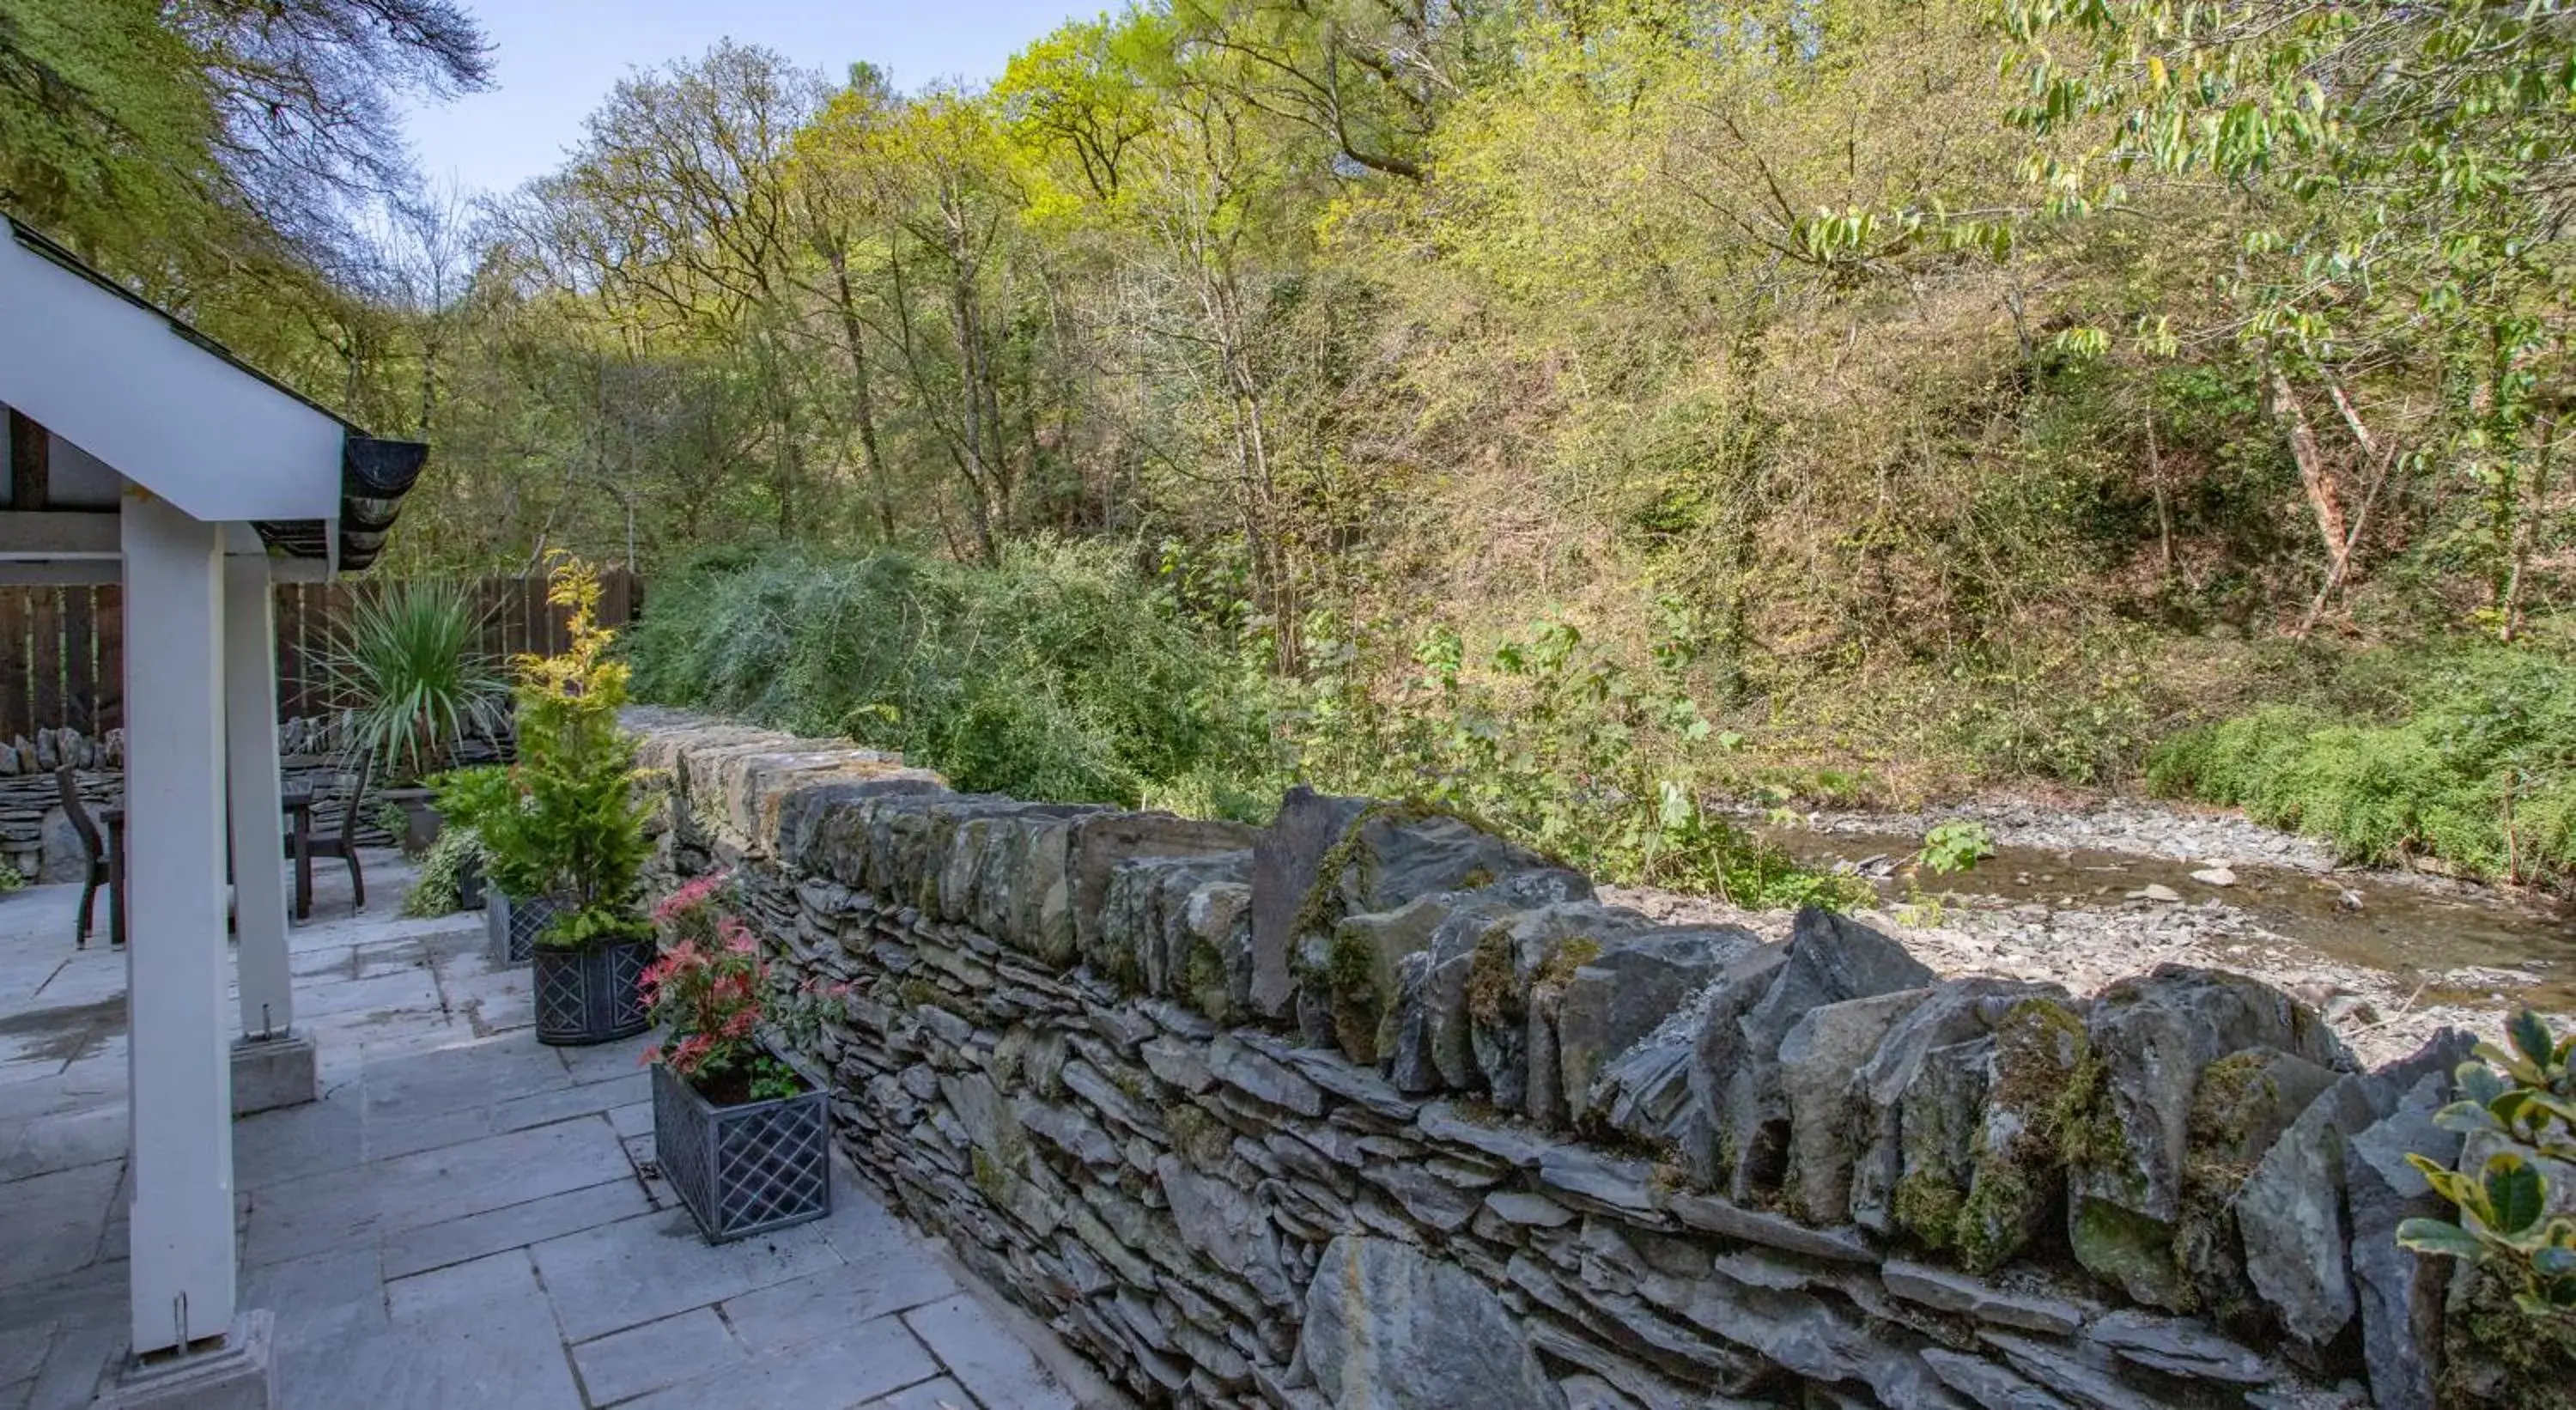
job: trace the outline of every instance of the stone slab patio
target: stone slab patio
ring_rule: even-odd
[[[370,910],[352,915],[344,873],[321,878],[314,919],[291,932],[299,1028],[320,1043],[321,1101],[243,1118],[234,1125],[244,1305],[274,1311],[284,1404],[311,1410],[594,1410],[598,1407],[1013,1410],[1125,1403],[1045,1331],[980,1288],[937,1244],[908,1230],[842,1169],[829,1219],[716,1248],[705,1244],[655,1168],[642,1039],[591,1049],[554,1050],[535,1043],[527,970],[486,964],[479,915],[408,921],[394,915],[408,878],[397,855],[369,855]],[[47,886],[0,898],[0,1410],[67,1410],[87,1404],[127,1322],[125,957],[97,938],[86,952],[71,945],[78,887]]]

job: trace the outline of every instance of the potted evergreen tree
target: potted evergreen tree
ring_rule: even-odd
[[[555,912],[533,939],[533,982],[539,1041],[560,1046],[600,1043],[642,1032],[647,1020],[639,984],[654,952],[654,933],[638,905],[646,857],[645,806],[636,794],[638,741],[616,718],[627,697],[627,666],[607,655],[614,634],[596,621],[600,582],[589,567],[567,557],[550,572],[549,602],[569,611],[568,649],[552,657],[525,656],[518,661],[518,759],[511,773],[522,799],[497,840],[484,820],[485,843],[498,857],[505,849],[527,862],[526,872],[504,880],[535,884],[530,894],[549,898]]]
[[[730,890],[724,877],[708,877],[678,889],[653,912],[663,951],[644,977],[647,1002],[664,1039],[644,1055],[652,1065],[656,1152],[659,1165],[709,1241],[719,1243],[827,1215],[830,1210],[830,1124],[826,1087],[788,1055],[812,1044],[826,1003],[846,992],[846,986],[792,988],[770,970],[750,929],[724,906]]]

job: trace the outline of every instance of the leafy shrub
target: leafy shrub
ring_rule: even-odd
[[[1988,830],[1983,824],[1972,820],[1952,819],[1935,825],[1926,831],[1918,858],[1921,865],[1936,874],[1945,875],[1969,870],[1994,851]]]
[[[2429,856],[2470,877],[2518,879],[2576,874],[2576,668],[2537,653],[2489,647],[2437,657],[2418,672],[2391,720],[2353,722],[2302,705],[2275,705],[2178,735],[2158,748],[2148,761],[2147,782],[2158,793],[2243,806],[2255,820],[2328,838],[2349,860],[2379,863]]]
[[[401,914],[408,917],[431,917],[449,914],[462,909],[461,880],[467,869],[483,864],[484,848],[474,828],[450,823],[443,828],[420,860],[416,876],[402,903]]]
[[[0,896],[26,888],[29,884],[28,880],[12,863],[0,862]]]
[[[2434,1190],[2458,1209],[2456,1220],[2412,1218],[2399,1224],[2397,1243],[2420,1254],[2455,1259],[2477,1270],[2475,1281],[2455,1294],[2447,1321],[2450,1352],[2442,1403],[2545,1407],[2571,1404],[2566,1371],[2576,1353],[2576,1223],[2553,1196],[2551,1173],[2576,1168],[2576,1037],[2556,1040],[2538,1016],[2526,1009],[2508,1025],[2509,1046],[2479,1044],[2477,1058],[2456,1069],[2460,1098],[2436,1114],[2437,1124],[2483,1143],[2484,1157],[2457,1170],[2418,1154],[2408,1157]]]
[[[1811,873],[1705,809],[1700,780],[1656,745],[1701,744],[1713,731],[1678,681],[1690,659],[1678,649],[1659,651],[1654,675],[1637,674],[1584,643],[1579,630],[1563,622],[1542,623],[1497,647],[1480,669],[1470,670],[1464,640],[1446,628],[1433,631],[1412,653],[1418,674],[1398,689],[1373,688],[1366,649],[1318,622],[1307,633],[1324,664],[1290,718],[1303,775],[1334,791],[1424,800],[1459,812],[1606,880],[1703,892],[1756,908],[1853,904],[1867,894],[1858,881]]]
[[[447,825],[444,831],[462,830],[476,837],[487,879],[507,895],[524,898],[539,895],[549,883],[545,860],[528,836],[530,798],[513,770],[496,764],[446,772],[431,781],[435,803]]]
[[[724,907],[730,896],[729,877],[716,875],[696,879],[672,893],[651,914],[661,942],[661,955],[642,975],[642,991],[653,1022],[667,1037],[646,1050],[645,1061],[660,1062],[721,1105],[794,1096],[805,1087],[794,1069],[765,1048],[763,1040],[774,1034],[790,1052],[810,1047],[820,1028],[825,1003],[845,995],[849,986],[809,981],[800,989],[769,967],[749,926]]]
[[[975,568],[888,550],[849,558],[791,552],[702,560],[660,593],[630,642],[637,692],[642,699],[718,710],[810,734],[848,736],[940,771],[962,790],[1004,792],[1025,798],[1141,805],[1150,795],[1260,821],[1276,806],[1276,789],[1257,799],[1239,781],[1274,775],[1265,720],[1236,660],[1185,627],[1166,598],[1105,548],[1042,543],[1013,546],[995,568]]]
[[[1954,701],[1944,717],[1945,733],[1982,775],[2009,778],[2039,777],[2092,786],[2129,775],[2150,746],[2155,716],[2150,673],[2134,642],[2121,637],[2085,638],[2063,643],[2045,643],[2008,659],[1963,664],[1955,670]]]

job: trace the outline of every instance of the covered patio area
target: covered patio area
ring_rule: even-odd
[[[537,1044],[527,970],[487,965],[474,919],[392,920],[405,878],[393,853],[365,859],[377,902],[362,914],[336,870],[306,924],[289,926],[278,736],[273,586],[361,570],[376,558],[428,449],[375,437],[261,374],[22,224],[0,222],[0,584],[120,585],[124,612],[126,947],[73,948],[77,886],[0,895],[0,1409],[229,1410],[468,1407],[982,1405],[1072,1404],[1023,1339],[970,1294],[939,1256],[853,1189],[832,1220],[717,1248],[702,1242],[655,1172],[641,1040],[575,1051]]]
[[[319,1410],[577,1410],[615,1405],[801,1410],[859,1406],[998,1410],[1115,1403],[1045,1331],[985,1297],[937,1244],[913,1234],[841,1171],[831,1219],[720,1247],[706,1245],[655,1170],[641,1039],[590,1049],[555,1050],[534,1042],[527,969],[488,963],[478,916],[399,920],[393,903],[408,879],[398,854],[369,855],[370,909],[353,915],[344,877],[324,879],[313,922],[289,931],[299,1027],[320,1040],[322,1098],[238,1120],[233,1133],[242,1302],[272,1311],[282,1404]],[[49,886],[0,898],[0,1410],[65,1410],[88,1405],[125,1341],[128,1176],[124,956],[69,944],[77,886]]]

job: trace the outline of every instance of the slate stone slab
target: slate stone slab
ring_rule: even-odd
[[[1345,1234],[1326,1247],[1309,1288],[1299,1349],[1321,1395],[1341,1410],[1424,1410],[1433,1406],[1511,1406],[1539,1410],[1563,1410],[1562,1390],[1540,1367],[1517,1323],[1490,1288],[1462,1269],[1392,1240]]]

